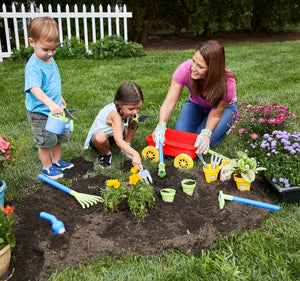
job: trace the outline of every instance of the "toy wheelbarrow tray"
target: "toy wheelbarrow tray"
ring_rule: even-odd
[[[192,168],[194,164],[193,160],[196,156],[194,144],[197,138],[197,134],[190,133],[167,128],[165,134],[165,140],[163,148],[163,154],[169,156],[175,157],[174,162],[175,167],[184,169],[187,168]],[[147,143],[148,141],[148,146],[143,150],[142,155],[144,159],[148,159],[159,163],[159,152],[155,148],[155,144],[152,138],[152,133],[146,137]]]

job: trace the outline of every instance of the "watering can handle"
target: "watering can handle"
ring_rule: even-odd
[[[69,188],[57,182],[56,181],[49,178],[41,174],[40,175],[39,173],[38,178],[41,180],[61,190],[69,194],[72,192],[72,189]]]
[[[250,205],[261,207],[273,210],[278,211],[280,210],[280,206],[271,204],[258,201],[254,200],[252,200],[235,196],[232,196],[232,201],[235,201]]]

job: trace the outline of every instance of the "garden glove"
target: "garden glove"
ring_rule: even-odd
[[[209,148],[210,139],[212,132],[208,129],[202,129],[200,134],[197,137],[194,146],[195,147],[197,148],[196,153],[196,154],[200,154],[201,153],[205,154],[208,152]]]
[[[155,143],[155,148],[158,149],[159,149],[159,142],[163,144],[164,145],[165,138],[166,124],[167,123],[161,122],[156,126],[156,127],[154,131],[152,136],[153,140]]]

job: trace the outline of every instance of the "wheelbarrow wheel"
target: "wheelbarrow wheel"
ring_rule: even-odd
[[[194,166],[194,162],[192,158],[188,155],[183,153],[175,157],[174,162],[174,166],[177,168],[185,169],[189,169],[193,167]]]
[[[142,154],[143,159],[147,159],[153,162],[158,162],[159,160],[159,156],[158,152],[156,148],[152,146],[148,146],[143,149]]]

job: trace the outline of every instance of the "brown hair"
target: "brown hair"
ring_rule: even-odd
[[[207,100],[211,103],[212,108],[216,108],[220,102],[223,98],[226,87],[226,81],[228,77],[234,77],[233,75],[225,70],[225,54],[224,47],[217,41],[211,40],[203,43],[194,51],[199,52],[204,59],[206,63],[208,68],[206,81],[204,85],[201,83],[201,79],[195,79],[191,78],[191,87],[196,96],[198,95]]]
[[[28,32],[29,30],[29,37],[30,37],[34,40],[41,40],[49,42],[59,42],[59,32],[58,25],[56,21],[50,17],[37,17],[32,20],[29,25]]]
[[[121,84],[117,91],[115,95],[114,102],[115,103],[118,110],[119,112],[119,106],[122,105],[136,105],[144,101],[144,99],[142,91],[138,85],[133,82],[123,82],[125,83]]]

